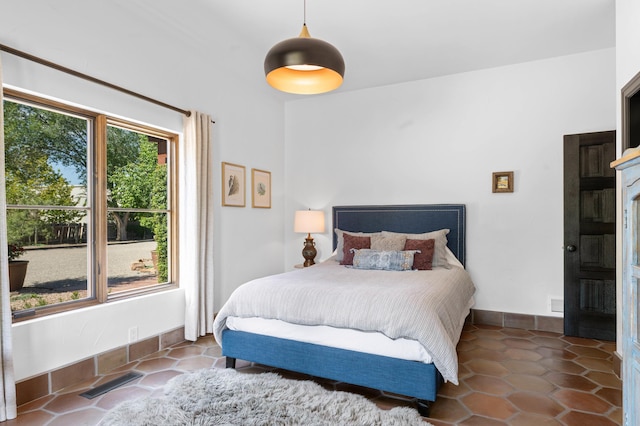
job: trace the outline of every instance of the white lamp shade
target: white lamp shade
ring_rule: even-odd
[[[323,233],[325,229],[324,212],[322,211],[303,210],[301,211],[296,211],[294,221],[294,232],[303,233]]]

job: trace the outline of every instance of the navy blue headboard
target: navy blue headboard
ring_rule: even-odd
[[[466,216],[464,204],[434,204],[430,205],[391,205],[369,206],[333,206],[333,229],[337,228],[342,230],[356,232],[367,232],[388,231],[406,233],[423,233],[446,228],[451,230],[447,236],[448,246],[461,263],[465,265],[465,226]],[[337,235],[333,232],[333,249],[337,248]]]

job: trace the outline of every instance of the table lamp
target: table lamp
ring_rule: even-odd
[[[323,233],[325,229],[324,216],[324,211],[301,210],[295,212],[294,225],[294,232],[301,233],[307,233],[307,237],[302,252],[303,257],[305,258],[304,267],[315,265],[314,259],[317,253],[313,239],[310,234],[313,233]]]

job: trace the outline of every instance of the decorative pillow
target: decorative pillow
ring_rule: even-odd
[[[447,260],[447,255],[446,251],[447,239],[446,235],[451,231],[448,228],[420,234],[399,234],[406,235],[408,240],[424,240],[433,239],[435,240],[433,261],[432,262],[432,267],[444,267],[448,269],[452,267]],[[399,233],[384,231],[383,230],[382,235],[398,235]]]
[[[344,236],[343,257],[339,264],[344,265],[351,265],[353,262],[354,253],[352,249],[358,250],[359,249],[370,249],[370,242],[371,238],[368,236],[358,236],[352,235],[345,233]]]
[[[362,249],[358,250],[353,250],[355,253],[353,259],[353,268],[360,269],[387,270],[400,271],[404,271],[413,269],[415,250],[401,251],[380,251],[368,249]]]
[[[407,237],[401,234],[397,235],[381,235],[377,235],[371,236],[371,249],[379,251],[403,251]]]
[[[342,261],[343,257],[344,250],[344,235],[346,234],[358,236],[368,236],[370,237],[376,235],[380,235],[381,232],[370,233],[358,232],[354,232],[341,230],[337,228],[334,230],[337,236],[337,244],[336,248],[337,252],[337,261]]]
[[[413,268],[419,270],[431,270],[434,252],[435,240],[433,239],[425,240],[407,239],[405,243],[404,250],[416,250],[414,257]]]

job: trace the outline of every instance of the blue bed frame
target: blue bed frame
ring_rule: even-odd
[[[227,368],[235,368],[236,358],[274,367],[407,396],[414,398],[421,415],[428,416],[431,402],[435,401],[438,390],[443,382],[442,376],[433,365],[352,351],[244,332],[225,330],[222,334],[222,354],[227,357]],[[448,246],[464,266],[465,259],[465,204],[439,204],[433,205],[340,206],[333,207],[333,228],[355,232],[374,232],[383,230],[408,233],[422,233],[445,228],[449,229]],[[333,247],[337,246],[337,238],[334,233]]]

